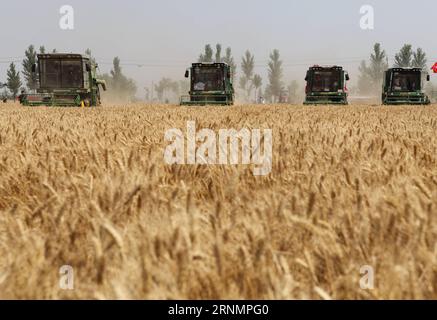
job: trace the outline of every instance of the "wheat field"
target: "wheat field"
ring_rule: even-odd
[[[12,104],[2,104],[0,108],[0,299],[437,299],[437,106],[411,107],[350,106],[346,107],[260,106],[208,107],[194,108],[158,105],[107,106],[89,109],[41,108],[25,108]],[[184,129],[188,120],[195,120],[199,128],[271,128],[273,132],[273,173],[264,177],[255,177],[248,166],[166,165],[163,160],[165,131],[170,128]],[[70,264],[74,271],[74,290],[60,289],[60,267]],[[374,269],[374,288],[370,289],[360,287],[363,265]]]

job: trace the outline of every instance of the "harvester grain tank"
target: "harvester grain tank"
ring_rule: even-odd
[[[427,105],[431,103],[429,97],[423,92],[424,81],[430,81],[430,75],[425,73],[421,68],[390,68],[385,72],[383,81],[382,96],[382,103],[385,105]]]
[[[181,105],[193,106],[216,105],[222,105],[226,106],[233,105],[234,101],[234,91],[230,66],[225,63],[193,63],[191,68],[186,71],[185,76],[186,78],[190,78],[190,91],[188,96],[181,96]]]
[[[55,53],[53,54],[38,54],[38,65],[33,65],[32,72],[37,73],[39,81],[38,88],[35,93],[24,94],[20,100],[23,105],[28,106],[70,106],[74,107],[83,106],[98,106],[101,104],[100,93],[100,87],[106,91],[106,85],[105,81],[97,78],[96,72],[97,66],[89,57],[78,54],[65,54]]]
[[[305,80],[307,82],[305,91],[306,97],[304,104],[309,105],[332,104],[348,105],[348,92],[346,84],[349,79],[349,74],[340,66],[320,66],[316,65],[308,69]]]

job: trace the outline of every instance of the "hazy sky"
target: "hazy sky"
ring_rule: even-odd
[[[101,72],[110,71],[112,58],[117,55],[122,59],[125,74],[135,79],[140,89],[165,76],[182,80],[185,68],[196,60],[206,43],[221,43],[224,47],[231,46],[238,65],[246,48],[256,55],[256,71],[265,77],[269,52],[273,49],[279,49],[284,63],[284,80],[296,79],[303,80],[306,67],[313,64],[341,64],[350,71],[352,79],[357,79],[357,68],[360,60],[367,59],[374,42],[381,42],[392,63],[394,55],[404,43],[410,43],[415,47],[421,47],[426,51],[430,65],[437,60],[437,46],[436,3],[430,0],[407,1],[403,0],[366,1],[360,0],[307,0],[303,1],[283,0],[223,0],[219,1],[179,0],[142,1],[138,0],[114,1],[57,0],[29,1],[21,0],[9,1],[3,0],[1,5],[2,13],[1,24],[0,82],[5,80],[8,63],[12,60],[22,60],[25,50],[29,44],[44,45],[49,50],[55,48],[60,52],[82,52],[87,48],[91,48],[100,65]],[[75,9],[75,29],[71,31],[61,30],[59,26],[60,15],[59,8],[67,3]],[[363,31],[360,27],[360,7],[367,4],[372,5],[375,11],[375,30]]]

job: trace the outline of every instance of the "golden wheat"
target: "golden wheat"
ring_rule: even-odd
[[[0,298],[63,299],[69,298],[196,299],[402,299],[437,299],[437,107],[381,107],[359,106],[340,107],[250,106],[190,108],[159,105],[107,106],[93,109],[25,108],[10,104],[0,106]],[[269,176],[256,178],[247,166],[167,166],[163,160],[165,130],[172,128],[185,128],[188,120],[195,120],[199,128],[273,128],[273,170]],[[74,269],[74,290],[66,291],[59,288],[59,268],[70,264]],[[365,264],[375,269],[375,286],[373,290],[360,289],[360,268]]]

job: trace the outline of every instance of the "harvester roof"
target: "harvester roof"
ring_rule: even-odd
[[[315,65],[311,67],[310,66],[310,70],[343,70],[343,67],[339,66],[325,66]]]
[[[414,68],[408,67],[406,68],[397,67],[393,68],[390,68],[386,71],[391,71],[398,72],[407,71],[420,72],[424,71],[420,68]]]
[[[228,66],[228,64],[223,62],[218,63],[214,62],[210,63],[193,63],[192,66],[195,67],[205,67],[210,66],[221,67]]]
[[[78,59],[89,60],[89,57],[85,55],[68,53],[51,53],[47,54],[38,54],[38,59]]]

